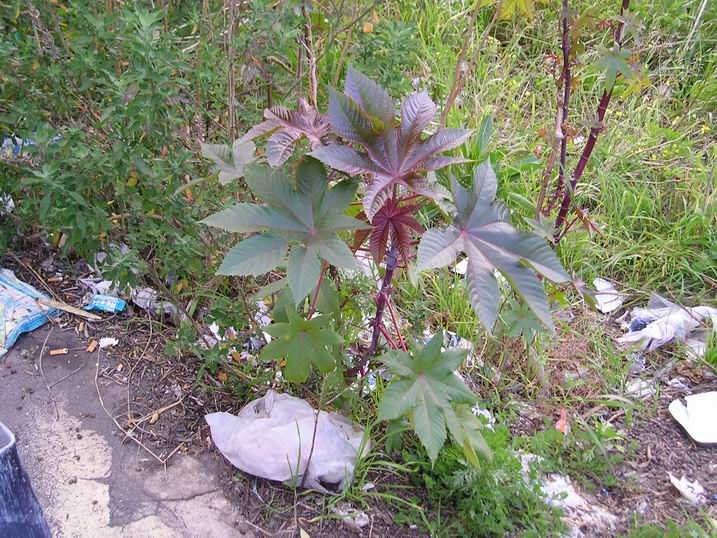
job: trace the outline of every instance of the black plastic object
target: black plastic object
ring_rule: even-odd
[[[52,538],[41,508],[31,486],[29,477],[22,467],[18,454],[14,434],[0,421],[0,538]]]

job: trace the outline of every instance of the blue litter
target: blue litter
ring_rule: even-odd
[[[89,304],[84,307],[84,310],[93,311],[101,311],[114,313],[123,311],[126,306],[126,301],[119,298],[106,295],[95,295],[91,300]]]
[[[52,317],[58,315],[58,310],[39,304],[38,299],[50,299],[46,295],[18,279],[13,272],[7,269],[0,269],[0,357],[4,355],[15,342],[20,334],[31,331],[43,325]]]

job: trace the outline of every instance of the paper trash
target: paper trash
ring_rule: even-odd
[[[37,299],[49,299],[46,295],[18,279],[13,272],[7,269],[0,269],[0,357],[4,355],[15,342],[20,334],[34,330],[42,325],[58,314],[56,309],[39,304]]]
[[[267,479],[285,482],[292,481],[300,485],[304,480],[304,486],[321,492],[330,494],[343,492],[352,479],[359,451],[365,456],[370,447],[368,443],[362,445],[363,429],[354,425],[346,418],[336,413],[321,411],[318,418],[313,453],[311,449],[316,417],[316,412],[306,400],[269,390],[266,395],[249,403],[236,415],[222,412],[209,414],[205,418],[211,429],[212,440],[220,451],[234,466],[247,473]]]

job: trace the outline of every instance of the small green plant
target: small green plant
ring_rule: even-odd
[[[589,489],[600,487],[610,488],[619,485],[614,470],[617,465],[623,460],[625,451],[624,440],[611,425],[599,422],[593,427],[577,427],[565,435],[556,429],[546,420],[544,430],[538,432],[532,437],[524,440],[525,449],[541,457],[537,465],[543,472],[567,474]]]
[[[535,477],[525,475],[519,455],[513,450],[508,428],[498,426],[495,431],[485,430],[483,436],[493,455],[492,460],[481,461],[481,467],[477,468],[468,462],[459,447],[449,446],[443,448],[432,466],[415,454],[404,451],[404,457],[407,463],[417,462],[419,469],[412,479],[427,490],[428,509],[436,515],[430,533],[435,536],[504,536],[509,535],[532,536],[560,536],[566,529],[560,518],[561,511],[546,504],[542,493]]]

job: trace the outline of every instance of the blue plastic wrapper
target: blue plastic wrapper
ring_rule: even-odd
[[[123,311],[127,302],[119,298],[106,295],[95,295],[91,300],[89,304],[84,307],[84,310],[93,311],[101,311],[114,313]]]
[[[31,331],[41,326],[58,314],[58,310],[38,304],[38,299],[49,299],[46,295],[18,279],[13,272],[7,269],[0,269],[0,357],[4,355],[15,342],[20,334]]]

